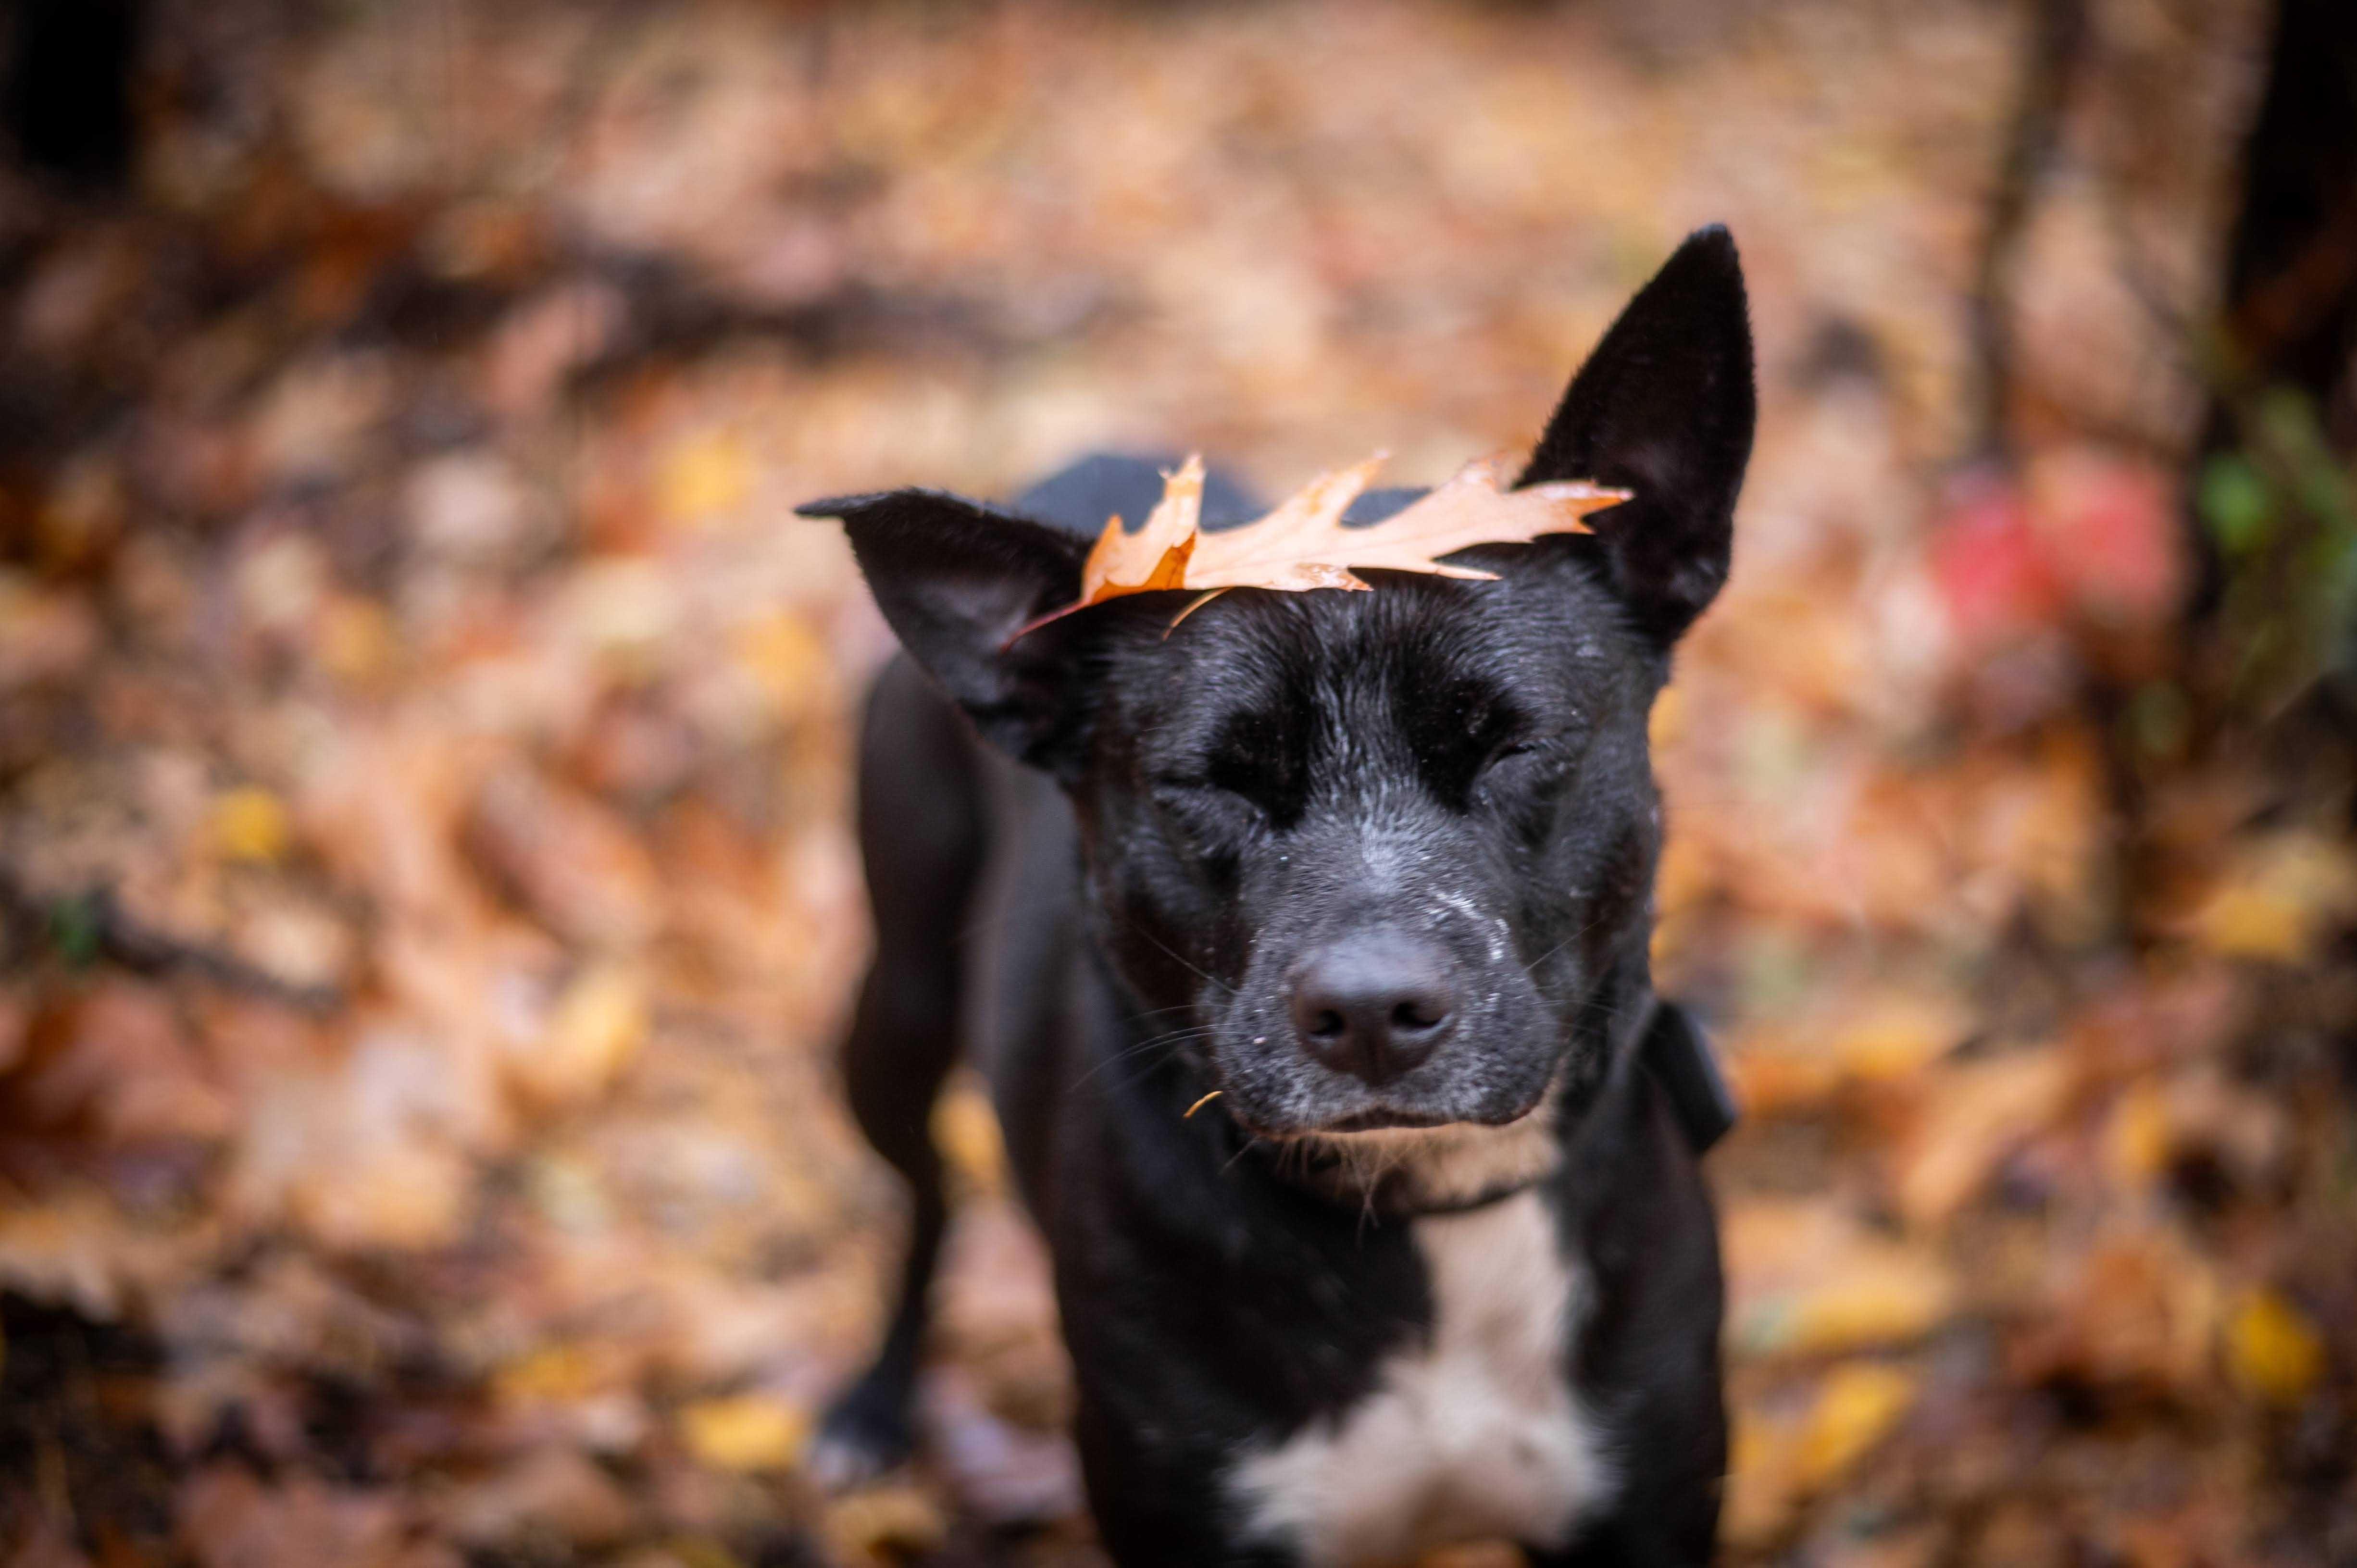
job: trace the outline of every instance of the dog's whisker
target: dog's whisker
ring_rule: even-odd
[[[1567,936],[1523,966],[1525,974],[1534,972],[1538,965],[1595,929],[1604,922],[1604,916],[1598,916]]]
[[[1191,1039],[1207,1038],[1217,1033],[1214,1026],[1200,1026],[1159,1034],[1121,1048],[1095,1063],[1071,1083],[1075,1089],[1087,1083],[1099,1073],[1160,1047],[1180,1044]]]
[[[1125,921],[1126,928],[1140,936],[1156,948],[1209,983],[1232,995],[1235,993],[1233,988],[1200,968],[1182,955],[1170,948],[1136,923]]]
[[[1196,1004],[1190,1003],[1183,1003],[1163,1007],[1146,1010],[1128,1016],[1123,1021],[1133,1024],[1173,1013],[1191,1012]]]

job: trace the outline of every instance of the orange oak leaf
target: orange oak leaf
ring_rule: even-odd
[[[1086,557],[1082,570],[1082,596],[1072,608],[1123,593],[1186,587],[1185,573],[1197,543],[1204,470],[1199,455],[1190,455],[1178,469],[1165,476],[1165,494],[1135,533],[1125,532],[1119,516],[1112,518]]]
[[[1165,495],[1135,532],[1126,532],[1119,516],[1111,518],[1083,564],[1081,597],[1030,624],[1034,626],[1124,595],[1170,589],[1201,589],[1207,596],[1243,585],[1295,592],[1324,587],[1362,591],[1370,586],[1353,569],[1386,569],[1483,581],[1495,574],[1441,562],[1442,557],[1477,544],[1527,542],[1544,534],[1589,532],[1583,517],[1630,499],[1631,492],[1580,480],[1555,481],[1508,490],[1495,458],[1470,462],[1450,479],[1383,521],[1366,526],[1346,526],[1341,519],[1352,501],[1364,491],[1386,457],[1381,453],[1350,467],[1325,473],[1254,522],[1206,533],[1199,527],[1204,469],[1196,455],[1165,477]]]

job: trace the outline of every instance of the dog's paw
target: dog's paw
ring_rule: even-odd
[[[827,1412],[806,1456],[804,1472],[814,1484],[826,1492],[840,1493],[866,1486],[906,1464],[913,1454],[916,1437],[908,1398],[904,1391],[878,1390],[863,1381],[847,1391]]]

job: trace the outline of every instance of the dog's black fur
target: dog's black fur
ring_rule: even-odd
[[[1385,1359],[1432,1330],[1433,1292],[1412,1234],[1418,1219],[1534,1186],[1587,1294],[1566,1333],[1562,1369],[1600,1432],[1612,1481],[1567,1541],[1530,1542],[1538,1563],[1694,1563],[1710,1556],[1726,1445],[1717,1344],[1722,1294],[1713,1216],[1692,1145],[1640,1043],[1656,1012],[1646,960],[1661,821],[1646,727],[1675,641],[1721,586],[1755,418],[1751,346],[1734,244],[1716,229],[1693,236],[1623,313],[1574,381],[1519,482],[1587,477],[1635,493],[1581,534],[1461,553],[1494,582],[1375,573],[1372,593],[1232,591],[1170,628],[1182,596],[1138,595],[1012,634],[1077,595],[1081,556],[1109,513],[1139,521],[1161,490],[1153,464],[1091,457],[1001,510],[923,489],[840,499],[803,509],[842,519],[877,602],[908,651],[879,680],[863,738],[860,821],[878,942],[844,1058],[856,1116],[915,1190],[915,1226],[899,1305],[879,1359],[829,1420],[833,1458],[877,1466],[906,1454],[927,1289],[946,1216],[927,1112],[962,1041],[985,1068],[1023,1193],[1048,1236],[1081,1396],[1076,1435],[1103,1539],[1122,1564],[1294,1563],[1295,1547],[1248,1530],[1222,1484],[1239,1452],[1341,1418],[1373,1389]],[[1477,1123],[1534,1140],[1472,1191],[1410,1158],[1383,1170],[1324,1132]],[[1253,499],[1215,473],[1204,495],[1207,527],[1254,515]],[[1407,491],[1362,497],[1354,521],[1395,510]]]

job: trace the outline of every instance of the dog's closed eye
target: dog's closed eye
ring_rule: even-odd
[[[1297,818],[1302,809],[1307,767],[1299,738],[1274,715],[1248,711],[1229,715],[1200,755],[1180,759],[1159,774],[1157,780],[1168,789],[1216,792],[1251,805],[1273,823],[1281,825]]]
[[[1437,794],[1462,810],[1482,780],[1501,768],[1515,769],[1545,748],[1545,736],[1520,704],[1503,693],[1485,686],[1466,686],[1443,693],[1437,700],[1418,705],[1410,732],[1426,777]]]

